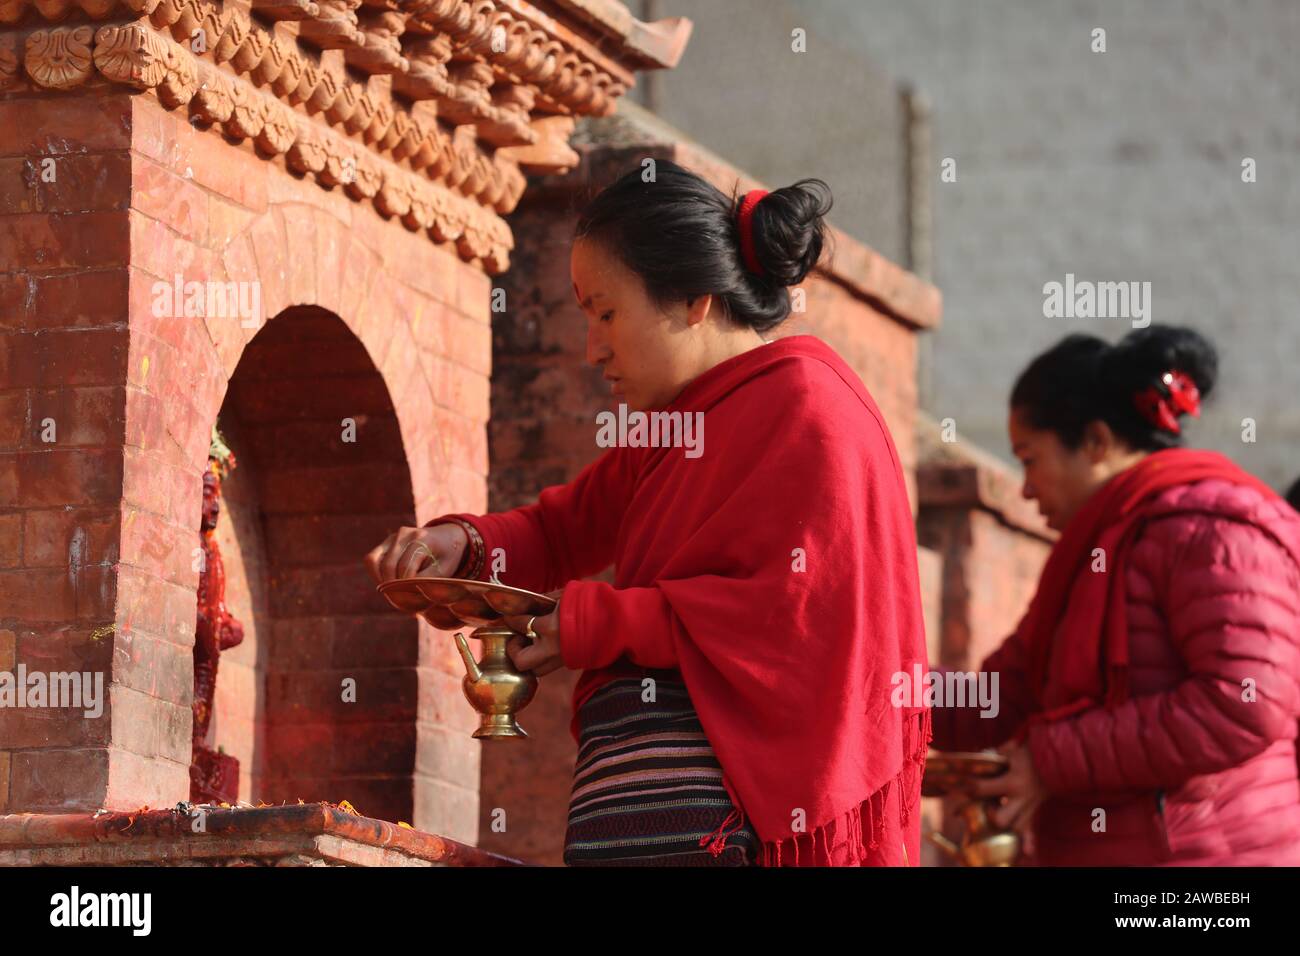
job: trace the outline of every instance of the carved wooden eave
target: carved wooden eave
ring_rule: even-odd
[[[504,217],[516,207],[530,172],[565,172],[579,160],[567,143],[578,115],[608,115],[640,70],[674,67],[690,34],[690,22],[679,18],[642,24],[615,0],[254,0],[0,0],[0,91],[31,89],[66,91],[99,84],[119,84],[155,97],[169,110],[186,110],[191,121],[237,140],[250,140],[260,155],[374,206],[381,214],[457,247],[460,256],[494,275],[506,269],[513,238]]]

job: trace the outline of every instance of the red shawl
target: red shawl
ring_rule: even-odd
[[[679,669],[722,769],[728,792],[764,842],[764,863],[778,865],[918,863],[920,836],[915,809],[929,736],[929,710],[891,705],[892,675],[927,669],[914,526],[901,464],[880,411],[855,373],[823,341],[793,335],[724,361],[695,380],[665,410],[704,413],[704,454],[688,458],[682,448],[616,448],[606,453],[569,484],[544,490],[537,505],[473,519],[490,551],[501,546],[510,557],[502,580],[543,591],[568,581],[560,602],[560,632],[566,666],[585,669],[575,694],[575,709],[619,667]],[[616,583],[574,580],[601,570],[613,559]],[[744,817],[734,813],[714,836],[715,851]]]
[[[1112,707],[1127,698],[1128,638],[1124,586],[1126,562],[1155,497],[1169,488],[1212,478],[1255,488],[1271,498],[1278,497],[1272,489],[1217,452],[1173,448],[1152,453],[1114,477],[1092,495],[1072,519],[1051,552],[1023,624],[1028,651],[1030,680],[1042,711],[1035,720],[1059,720],[1102,703]],[[1100,569],[1098,553],[1105,557],[1104,573]]]

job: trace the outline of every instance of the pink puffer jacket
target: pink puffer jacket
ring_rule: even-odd
[[[1097,708],[1056,723],[1035,725],[1028,738],[1035,767],[1050,795],[1038,811],[1035,834],[1040,865],[1300,865],[1300,782],[1297,771],[1297,719],[1300,714],[1300,569],[1279,542],[1288,540],[1300,552],[1300,516],[1282,500],[1267,500],[1256,491],[1216,480],[1170,488],[1156,499],[1156,514],[1141,532],[1126,570],[1130,656],[1130,700],[1112,711]],[[975,709],[934,708],[934,747],[959,751],[996,746],[1012,735],[1035,706],[1026,681],[1026,652],[1017,632],[983,663],[983,670],[999,672],[1000,713],[993,719],[981,719]],[[1253,689],[1255,700],[1243,706],[1244,695]]]

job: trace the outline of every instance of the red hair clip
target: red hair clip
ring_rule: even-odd
[[[1158,428],[1178,435],[1182,432],[1178,420],[1179,413],[1187,413],[1199,418],[1200,406],[1200,392],[1192,378],[1180,370],[1169,370],[1160,377],[1166,393],[1162,393],[1156,386],[1149,386],[1134,395],[1134,405],[1145,419]]]
[[[741,200],[738,216],[738,223],[743,261],[747,270],[760,276],[765,273],[756,255],[752,218],[753,213],[758,203],[769,194],[767,190],[757,189],[746,193]]]

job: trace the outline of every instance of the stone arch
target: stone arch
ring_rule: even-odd
[[[336,316],[364,348],[392,395],[412,477],[412,488],[429,488],[447,473],[446,444],[432,439],[434,429],[419,420],[419,397],[433,395],[434,385],[415,335],[423,320],[440,318],[441,304],[409,288],[392,273],[389,263],[377,248],[394,238],[408,238],[396,227],[359,239],[354,233],[353,215],[371,225],[371,214],[357,211],[344,199],[335,204],[310,205],[298,202],[271,205],[224,244],[207,267],[215,282],[256,284],[260,296],[262,323],[252,325],[228,318],[208,316],[203,321],[221,370],[221,390],[209,396],[205,411],[212,420],[224,399],[224,391],[245,350],[267,319],[299,306],[315,306]],[[426,245],[412,251],[438,255]]]
[[[270,802],[348,799],[374,817],[406,821],[412,817],[419,650],[417,621],[393,613],[377,596],[360,563],[361,556],[395,526],[414,524],[414,500],[397,418],[386,384],[360,342],[337,316],[316,307],[290,307],[264,326],[244,349],[217,419],[240,462],[223,487],[226,513],[218,527],[233,611],[244,625],[244,644],[222,655],[211,746],[220,745],[241,761],[241,797]]]
[[[172,452],[188,500],[174,508],[167,533],[190,550],[199,513],[210,428],[217,418],[236,420],[260,401],[252,369],[284,367],[286,352],[321,350],[324,359],[302,359],[318,383],[336,354],[387,397],[382,443],[403,501],[372,523],[354,518],[315,532],[317,547],[356,548],[355,578],[368,593],[371,637],[336,622],[330,625],[340,651],[331,663],[351,667],[375,663],[376,692],[388,696],[388,708],[330,714],[293,711],[329,691],[339,700],[339,674],[309,674],[297,668],[304,638],[283,620],[285,603],[295,601],[291,587],[264,594],[264,610],[248,609],[253,625],[266,624],[265,660],[246,659],[245,683],[267,676],[263,712],[226,700],[226,730],[242,722],[242,745],[258,788],[244,791],[256,800],[350,799],[364,814],[398,820],[469,842],[477,840],[479,745],[468,736],[477,723],[460,692],[461,665],[452,642],[426,625],[396,616],[373,592],[359,559],[395,525],[417,523],[448,510],[483,510],[486,503],[488,371],[491,356],[485,276],[441,248],[334,194],[297,191],[295,199],[268,204],[258,216],[249,215],[222,245],[181,262],[186,280],[257,284],[265,321],[251,328],[236,317],[209,316],[146,326],[150,343],[174,343],[174,352],[159,347],[154,372],[175,379],[182,368],[189,384],[183,411],[163,412],[186,460]],[[260,490],[277,479],[261,460],[284,451],[262,434],[241,434],[237,420],[231,440],[253,450],[231,479],[237,510],[265,510]],[[275,569],[284,552],[282,532],[268,525],[269,533],[243,532],[251,555]],[[159,802],[183,799],[182,782],[172,762],[154,787]],[[133,336],[157,268],[132,278]],[[221,744],[223,679],[219,677],[217,744]],[[176,612],[177,625],[193,629],[193,586],[188,623]],[[297,764],[311,773],[288,775],[276,769]],[[157,461],[137,463],[143,483]],[[334,409],[333,435],[337,441],[343,409]]]

